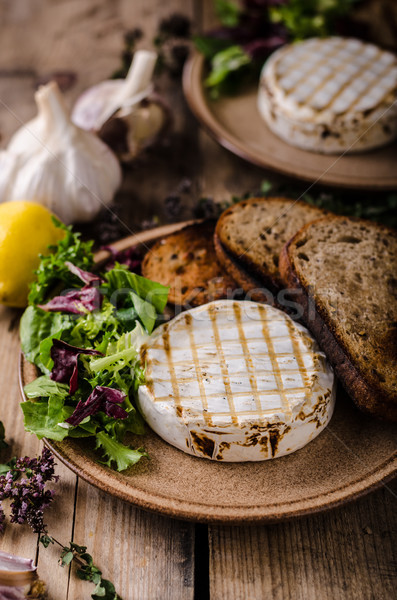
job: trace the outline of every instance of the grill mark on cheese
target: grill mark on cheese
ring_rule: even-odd
[[[248,346],[244,331],[242,326],[241,313],[241,307],[237,303],[233,303],[233,308],[238,330],[239,338],[243,351],[245,362],[247,369],[252,392],[255,402],[260,419],[263,417],[262,411],[262,407],[258,393],[257,380],[256,381],[255,371]]]
[[[144,344],[140,350],[140,357],[141,363],[145,368],[145,376],[146,384],[151,395],[154,396],[154,388],[153,379],[151,378],[152,370],[152,361],[147,359],[148,349]]]
[[[338,90],[332,97],[330,101],[322,107],[322,110],[328,108],[332,109],[335,101],[347,87],[351,85],[351,80],[349,79],[346,83],[341,86]],[[367,93],[368,89],[370,89],[379,82],[379,78],[383,75],[378,74],[378,79],[368,85],[361,93],[359,98],[357,95],[356,100],[353,101],[342,111],[343,113],[349,111],[356,104],[363,94]],[[382,53],[379,49],[377,53],[369,63],[365,63],[357,73],[353,77],[358,79],[363,73],[364,73],[373,65]],[[387,65],[386,71],[388,67]]]
[[[282,335],[278,336],[272,336],[272,339],[277,342],[284,340],[288,340],[290,339],[289,335]],[[174,345],[173,348],[174,350],[183,351],[190,351],[190,346],[178,346]],[[200,343],[195,343],[195,347],[199,349],[208,347],[208,342]],[[250,337],[249,340],[251,342],[263,342],[263,336],[260,337]],[[228,345],[239,344],[240,340],[234,339],[228,339],[227,341]],[[217,331],[221,331],[220,327]]]
[[[238,372],[229,373],[230,377],[233,379],[246,376],[247,371],[242,371]],[[197,376],[191,377],[180,377],[180,384],[187,383],[194,381],[197,381]],[[302,374],[299,367],[296,369],[288,369],[288,374],[293,375]],[[269,374],[272,375],[274,370],[270,369],[266,369],[260,368],[260,373],[265,375]],[[210,375],[211,379],[222,379],[224,376],[214,373]],[[167,378],[156,377],[156,381],[163,382],[167,382],[170,380]],[[175,366],[175,360],[174,363]]]
[[[295,394],[305,392],[305,388],[302,386],[298,386],[294,387],[288,388],[283,389],[283,394],[285,398],[290,394]],[[281,393],[279,388],[277,384],[277,390],[276,388],[269,390],[259,390],[258,393],[259,396],[273,396]],[[236,392],[231,392],[234,397],[245,398],[252,398],[252,392]],[[157,396],[153,401],[158,402],[169,400],[169,396]],[[218,398],[223,394],[217,393],[206,394],[207,399],[214,398]],[[197,400],[201,399],[201,395],[195,395],[189,394],[189,399],[193,400]],[[286,403],[288,406],[287,412],[290,412],[288,400],[286,399]],[[211,416],[217,415],[221,413],[207,413]],[[234,408],[234,414],[238,415],[237,413]],[[280,377],[281,387],[282,385],[281,379]],[[263,409],[260,410],[263,412]],[[276,380],[277,383],[277,377]],[[227,399],[227,393],[226,396]]]
[[[211,359],[207,356],[203,357],[199,357],[206,361],[207,364],[218,364],[219,362],[217,358]],[[161,365],[162,364],[168,364],[168,361],[163,361],[157,358],[152,358],[152,363]],[[269,357],[268,352],[255,352],[255,357]],[[291,356],[291,352],[285,352],[281,353],[277,353],[278,357],[282,358]],[[173,365],[178,366],[186,364],[186,361],[184,360],[177,361],[173,360]],[[308,351],[306,352],[301,352],[302,356],[308,355],[309,356],[313,356],[313,351]],[[233,360],[237,360],[243,358],[243,356],[233,356]],[[273,370],[263,370],[263,372],[267,372],[271,373]]]
[[[293,353],[296,359],[298,366],[298,370],[302,378],[304,386],[310,388],[310,380],[308,372],[303,361],[299,344],[298,340],[296,338],[294,329],[291,322],[287,319],[286,323],[289,331],[292,344],[293,348]],[[313,365],[314,368],[314,362]]]
[[[180,395],[178,383],[176,376],[172,358],[169,336],[169,330],[168,323],[165,323],[163,329],[162,337],[164,349],[166,354],[169,370],[171,382],[172,389],[174,397],[174,401],[176,408],[176,414],[180,417],[182,417],[182,412],[180,402]]]
[[[284,388],[282,380],[281,373],[278,363],[272,340],[266,325],[266,322],[262,322],[262,330],[264,339],[265,339],[268,350],[268,355],[271,361],[273,369],[275,379],[278,391],[282,400],[283,407],[287,415],[291,415],[291,411],[290,407]],[[262,315],[267,312],[263,305],[258,305],[257,308],[260,315]]]
[[[387,64],[384,70],[378,73],[378,78],[373,81],[368,82],[367,87],[362,91],[361,95],[356,98],[349,106],[345,111],[349,111],[357,105],[364,95],[368,95],[373,87],[377,86],[379,82],[379,78],[383,77],[387,72],[390,68],[390,64]],[[384,97],[380,100],[378,104],[386,100],[387,96],[389,95],[391,90],[386,91]],[[379,55],[381,54],[379,51]]]
[[[316,61],[309,70],[301,76],[307,78],[318,70],[319,67],[326,65],[329,59],[335,57],[344,46],[342,40],[332,48],[326,53],[324,54],[322,58]],[[297,67],[297,61],[291,63],[290,68],[280,76],[277,73],[277,79],[280,80],[281,78],[288,77]],[[300,78],[293,86],[286,91],[287,94],[292,94],[294,90],[296,90],[297,86],[302,84],[302,78]],[[309,53],[307,52],[299,57],[299,63],[306,55],[309,60],[312,60],[312,53],[314,52]],[[329,77],[334,76],[335,72],[333,72]]]
[[[346,41],[342,38],[338,45],[334,46],[330,51],[326,52],[320,60],[317,60],[307,72],[302,73],[302,77],[289,89],[281,87],[284,94],[293,98],[293,94],[299,86],[305,85],[306,80],[322,66],[327,64],[328,60],[338,56],[339,52],[344,50],[346,46]],[[326,109],[332,109],[335,101],[347,87],[351,86],[351,80],[360,78],[360,76],[369,70],[379,59],[383,52],[380,48],[376,48],[376,54],[371,57],[356,71],[348,81],[341,85],[337,91],[330,97],[329,101],[319,107],[311,106],[310,101],[308,102],[313,110],[322,111]],[[380,81],[394,65],[386,64],[384,69],[379,73],[377,73],[375,79],[371,81],[367,85],[348,106],[343,109],[342,113],[350,111],[361,99],[363,95],[367,95],[373,87],[378,86]],[[290,75],[299,65],[306,56],[311,59],[317,45],[321,52],[321,45],[317,44],[315,47],[311,47],[311,54],[306,53],[298,57],[289,67],[284,73],[280,74],[276,69],[275,76],[277,81],[281,84],[281,79]],[[335,77],[335,74],[343,71],[344,62],[342,60],[340,65],[332,70],[330,74],[324,77],[320,83],[311,90],[309,98],[313,98],[317,92],[324,88],[325,84]],[[363,52],[362,44],[349,54],[352,59]],[[385,93],[383,98],[376,103],[378,104],[385,100],[387,96],[392,90],[388,89]],[[298,104],[307,103],[307,97],[302,101],[295,100]],[[283,60],[284,56],[281,56],[279,63]]]
[[[337,55],[343,47],[342,39],[332,47],[321,57],[316,56],[316,61],[309,70],[302,75],[306,76],[310,75],[314,72],[321,66],[326,63],[330,59]],[[277,79],[290,76],[296,69],[298,65],[297,59],[291,63],[288,69],[281,74],[277,73]],[[313,44],[310,48],[310,52],[307,50],[299,55],[299,63],[306,59],[310,61],[313,60]],[[289,90],[294,90],[300,81],[299,81]]]
[[[230,386],[230,382],[228,370],[224,355],[220,337],[216,319],[216,310],[214,305],[210,305],[208,310],[211,321],[214,337],[215,344],[217,351],[224,384],[227,398],[230,410],[231,419],[234,424],[238,424],[235,407],[233,399],[233,394]]]
[[[310,96],[313,98],[317,92],[320,92],[324,87],[326,83],[335,77],[335,73],[341,72],[341,65],[337,68],[333,69],[329,75],[323,78],[321,82],[311,90]],[[321,106],[321,109],[316,110],[323,110],[331,105],[337,96],[345,89],[347,85],[350,85],[350,80],[349,80],[340,87],[325,105]],[[352,52],[352,57],[360,54],[362,49],[359,46],[353,54]],[[363,69],[362,68],[356,75],[360,75]],[[333,57],[331,55],[327,57],[327,59]],[[298,83],[301,85],[302,81],[301,79]],[[311,71],[315,72],[316,68],[315,68]],[[290,94],[291,90],[288,90],[288,94]],[[324,63],[327,64],[327,60],[325,60]],[[316,67],[320,64],[321,63],[317,63]],[[304,100],[302,103],[306,102]],[[341,47],[343,48],[343,44]]]
[[[203,407],[203,415],[207,425],[212,426],[212,420],[210,415],[208,411],[208,405],[205,388],[203,382],[203,376],[198,357],[192,326],[192,318],[190,314],[186,314],[184,315],[186,326],[188,331],[190,343],[190,348],[192,356],[198,384],[200,392],[200,396],[202,401]],[[181,384],[183,381],[181,379]]]

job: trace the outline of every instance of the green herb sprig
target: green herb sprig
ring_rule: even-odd
[[[90,597],[96,600],[121,600],[117,593],[112,582],[102,577],[102,572],[94,563],[92,556],[87,551],[87,547],[79,545],[72,540],[67,547],[48,533],[48,528],[44,520],[44,512],[52,503],[56,491],[47,489],[47,483],[60,479],[54,471],[55,464],[53,455],[47,448],[43,448],[41,455],[35,458],[24,457],[18,458],[13,458],[7,463],[0,465],[0,501],[8,498],[12,498],[11,511],[11,522],[18,524],[28,523],[35,534],[39,534],[39,542],[46,548],[51,544],[57,544],[61,549],[59,563],[62,567],[67,566],[73,562],[77,565],[76,574],[79,579],[93,583],[96,587]],[[4,423],[0,422],[0,447],[4,448],[8,446],[5,441]],[[5,513],[0,503],[0,533],[5,529]]]

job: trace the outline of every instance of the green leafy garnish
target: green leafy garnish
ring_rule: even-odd
[[[34,402],[30,401],[22,402],[21,405],[24,415],[24,425],[27,432],[34,433],[40,440],[44,437],[57,441],[62,441],[68,434],[68,429],[64,427],[60,426],[73,412],[73,408],[69,406],[65,406],[64,398],[55,393],[44,400],[38,400]]]
[[[140,449],[136,450],[117,442],[113,437],[102,431],[96,434],[96,448],[100,447],[107,458],[107,460],[103,463],[110,467],[114,461],[117,465],[117,470],[122,471],[135,464],[144,456],[148,456],[146,452]]]
[[[215,10],[218,17],[222,24],[227,27],[234,27],[238,25],[241,12],[241,9],[238,4],[239,3],[228,0],[215,0]]]
[[[22,403],[25,429],[38,436],[60,441],[69,436],[73,438],[92,437],[95,447],[101,449],[108,465],[115,465],[119,471],[135,463],[146,454],[143,450],[136,450],[123,443],[128,432],[140,435],[145,431],[143,420],[135,408],[135,393],[144,380],[144,367],[140,363],[138,348],[161,320],[168,296],[168,288],[129,271],[119,264],[99,278],[88,275],[86,286],[99,286],[96,292],[100,298],[100,308],[88,310],[83,314],[73,314],[62,312],[47,312],[36,304],[49,299],[49,293],[60,295],[65,288],[82,288],[81,280],[64,264],[67,260],[85,271],[93,267],[92,242],[81,242],[79,235],[62,226],[66,234],[48,256],[42,257],[30,298],[31,303],[22,317],[20,332],[23,351],[27,359],[34,363],[43,374],[25,387],[26,401]],[[119,408],[111,410],[104,400],[106,394],[113,397]]]
[[[93,253],[92,251],[93,241],[85,242],[81,241],[79,233],[73,231],[71,226],[66,226],[53,216],[53,220],[56,226],[65,232],[63,239],[56,245],[49,247],[50,254],[41,257],[41,261],[36,273],[36,280],[32,283],[28,299],[29,303],[33,305],[43,303],[54,287],[63,282],[64,288],[75,287],[77,280],[76,276],[71,273],[65,263],[68,261],[72,263],[76,266],[84,270],[91,270],[93,263]]]
[[[231,46],[217,53],[213,58],[211,62],[211,70],[210,74],[205,81],[205,86],[210,87],[218,86],[232,73],[238,71],[243,67],[251,63],[251,59],[245,51],[240,46],[237,45]]]
[[[358,0],[289,0],[287,3],[269,7],[271,22],[284,25],[290,34],[293,41],[297,41],[312,37],[324,37],[335,32],[335,22],[337,18],[346,15]]]

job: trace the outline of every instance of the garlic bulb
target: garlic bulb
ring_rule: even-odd
[[[80,127],[90,131],[95,131],[116,153],[121,160],[127,161],[136,156],[142,148],[152,143],[163,130],[169,121],[169,110],[161,99],[153,93],[153,86],[151,82],[157,57],[156,53],[144,50],[136,51],[126,79],[104,81],[86,90],[76,103],[72,112],[72,121]]]
[[[15,200],[33,200],[44,205],[53,212],[66,224],[92,220],[103,206],[107,206],[112,200],[115,192],[121,183],[121,168],[113,152],[97,136],[78,127],[72,123],[57,84],[52,82],[36,91],[35,98],[38,109],[38,116],[20,128],[13,137],[5,151],[0,152],[0,202]]]

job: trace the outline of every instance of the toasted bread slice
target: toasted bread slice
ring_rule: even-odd
[[[294,300],[302,307],[304,320],[323,348],[341,381],[360,409],[377,417],[397,421],[397,232],[384,226],[363,220],[336,216],[330,216],[309,224],[302,228],[283,248],[280,258],[280,272],[286,286],[295,290]]]
[[[233,257],[227,253],[216,234],[214,234],[214,245],[218,261],[229,275],[235,280],[237,285],[244,291],[249,294],[249,298],[245,298],[253,301],[273,304],[273,294],[268,292],[270,291],[265,289],[263,283],[252,275],[247,270],[243,269]]]
[[[142,272],[143,276],[166,285],[170,286],[169,302],[176,305],[187,306],[198,306],[208,302],[232,296],[237,284],[218,264],[213,243],[213,237],[215,225],[214,220],[188,226],[177,232],[158,241],[145,256],[142,265]]]
[[[216,228],[216,247],[218,260],[247,293],[255,281],[260,281],[263,287],[267,288],[274,293],[282,286],[278,267],[279,255],[283,246],[297,230],[307,223],[326,215],[325,211],[301,201],[296,201],[285,198],[272,197],[274,198],[253,198],[242,201],[226,210],[219,218]]]

